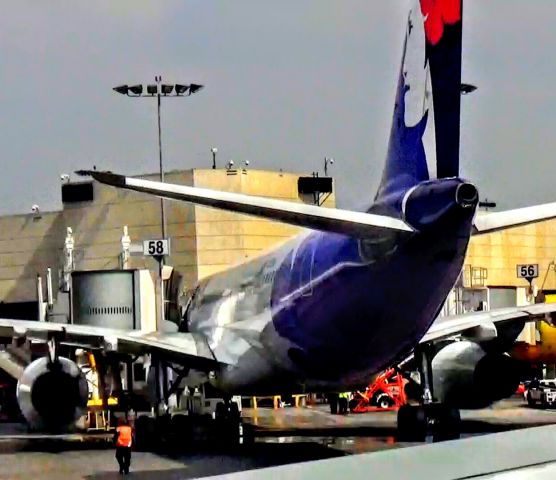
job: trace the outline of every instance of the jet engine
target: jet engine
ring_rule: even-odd
[[[434,397],[439,401],[458,408],[483,408],[495,402],[511,395],[516,391],[519,381],[519,369],[516,361],[504,353],[486,353],[478,343],[468,341],[460,341],[449,344],[440,350],[432,360],[433,386]]]
[[[48,357],[43,357],[34,361],[26,367],[17,385],[17,398],[21,411],[31,428],[50,431],[59,431],[69,426],[86,413],[88,394],[87,382],[81,370],[74,361],[60,356],[52,363]]]

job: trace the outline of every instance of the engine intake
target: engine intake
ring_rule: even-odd
[[[440,401],[458,408],[483,408],[514,393],[519,385],[519,372],[518,363],[506,354],[494,353],[486,353],[479,344],[468,341],[462,341],[449,344],[440,350],[432,360],[433,383],[433,394]]]
[[[17,385],[17,397],[21,412],[31,427],[35,429],[54,431],[60,430],[70,425],[86,413],[88,394],[87,382],[80,368],[73,361],[60,356],[55,363],[51,363],[48,358],[44,357],[36,360],[27,366]]]

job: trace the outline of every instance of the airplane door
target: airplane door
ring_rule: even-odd
[[[313,284],[312,286],[314,264],[315,258],[315,253],[317,242],[315,237],[311,235],[304,246],[301,254],[301,258],[299,276],[299,287],[304,289],[303,290],[302,296],[311,296],[313,293]]]

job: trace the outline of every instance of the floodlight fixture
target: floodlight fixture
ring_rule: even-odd
[[[190,86],[188,85],[177,84],[176,83],[175,88],[176,95],[180,96],[183,95],[189,90]]]
[[[474,85],[462,83],[460,87],[460,91],[462,95],[466,95],[475,91],[476,89],[477,91],[477,87]]]
[[[189,93],[190,95],[195,93],[203,88],[203,85],[193,84],[192,83],[189,87]]]
[[[116,91],[116,92],[124,95],[128,95],[128,86],[126,85],[119,85],[121,86],[114,87],[113,90]]]
[[[136,85],[130,86],[128,88],[131,93],[138,96],[142,94],[143,92],[143,86],[140,84]]]
[[[154,84],[151,84],[147,85],[147,93],[150,95],[156,95],[158,92],[158,85]]]
[[[174,85],[166,84],[162,84],[161,87],[161,91],[163,95],[167,95],[171,94],[174,88]]]

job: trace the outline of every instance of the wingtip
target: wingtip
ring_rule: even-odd
[[[122,175],[112,173],[108,171],[86,170],[78,170],[74,172],[80,176],[84,176],[91,177],[98,182],[110,185],[117,186],[126,186],[126,177]]]

